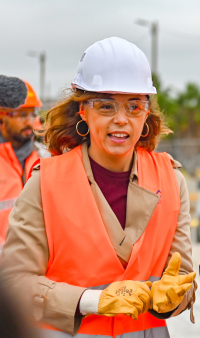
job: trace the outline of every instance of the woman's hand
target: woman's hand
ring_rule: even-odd
[[[165,313],[173,310],[180,304],[184,297],[187,291],[192,287],[192,283],[195,278],[196,274],[195,272],[190,273],[186,275],[178,275],[181,263],[181,255],[176,251],[172,256],[168,265],[162,277],[159,281],[154,282],[151,289],[153,297],[153,308],[156,312],[161,313]]]
[[[129,315],[136,320],[140,313],[145,313],[148,309],[152,307],[152,297],[151,293],[150,288],[152,284],[150,281],[144,282],[140,282],[127,280],[125,281],[115,282],[109,285],[106,289],[102,291],[99,302],[98,307],[98,312],[100,315],[113,316],[120,314],[124,314]]]

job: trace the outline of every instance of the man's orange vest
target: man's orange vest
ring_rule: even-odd
[[[126,269],[124,269],[118,258],[109,238],[92,192],[82,161],[82,152],[80,146],[62,155],[46,159],[41,159],[41,190],[46,230],[49,248],[49,259],[46,277],[54,281],[67,283],[76,286],[91,288],[100,288],[104,289],[106,285],[115,281],[126,280],[140,280],[159,279],[162,275],[174,236],[180,207],[180,196],[177,182],[171,162],[166,153],[149,153],[141,148],[137,150],[138,161],[138,185],[155,193],[161,194],[161,198],[155,209],[146,229],[139,239],[133,246],[132,253]],[[157,319],[148,312],[139,316],[137,321],[123,314],[112,317],[90,315],[83,319],[78,334],[110,336],[114,337],[122,334],[161,328],[167,330],[166,321]],[[166,337],[166,330],[163,334],[158,337]]]
[[[0,144],[0,244],[5,241],[7,226],[8,228],[8,217],[11,210],[16,200],[23,188],[22,175],[23,177],[23,170],[16,156],[10,142]],[[26,159],[25,163],[25,167],[26,179],[27,177],[32,164],[36,161],[39,157],[36,151],[33,151],[31,155]]]

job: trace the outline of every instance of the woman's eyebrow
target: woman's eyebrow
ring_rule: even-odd
[[[135,97],[131,98],[127,101],[137,100],[141,100],[141,98]],[[106,98],[109,100],[115,101],[115,99],[111,97]],[[106,100],[106,99],[105,98],[105,100]]]
[[[135,97],[131,98],[127,101],[136,100],[141,100],[141,98]]]

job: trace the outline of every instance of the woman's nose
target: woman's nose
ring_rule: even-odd
[[[126,114],[125,107],[122,106],[121,108],[120,106],[117,112],[114,117],[114,123],[122,124],[126,124],[128,121],[128,119]]]

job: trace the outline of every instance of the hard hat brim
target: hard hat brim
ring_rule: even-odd
[[[134,94],[149,95],[153,95],[157,94],[156,88],[154,87],[152,87],[152,90],[147,92],[139,91],[131,91],[133,90],[128,91],[116,90],[111,90],[105,89],[100,91],[91,89],[91,88],[82,87],[79,85],[75,83],[71,83],[71,85],[73,89],[76,88],[85,91],[95,92],[100,93],[120,94]]]

